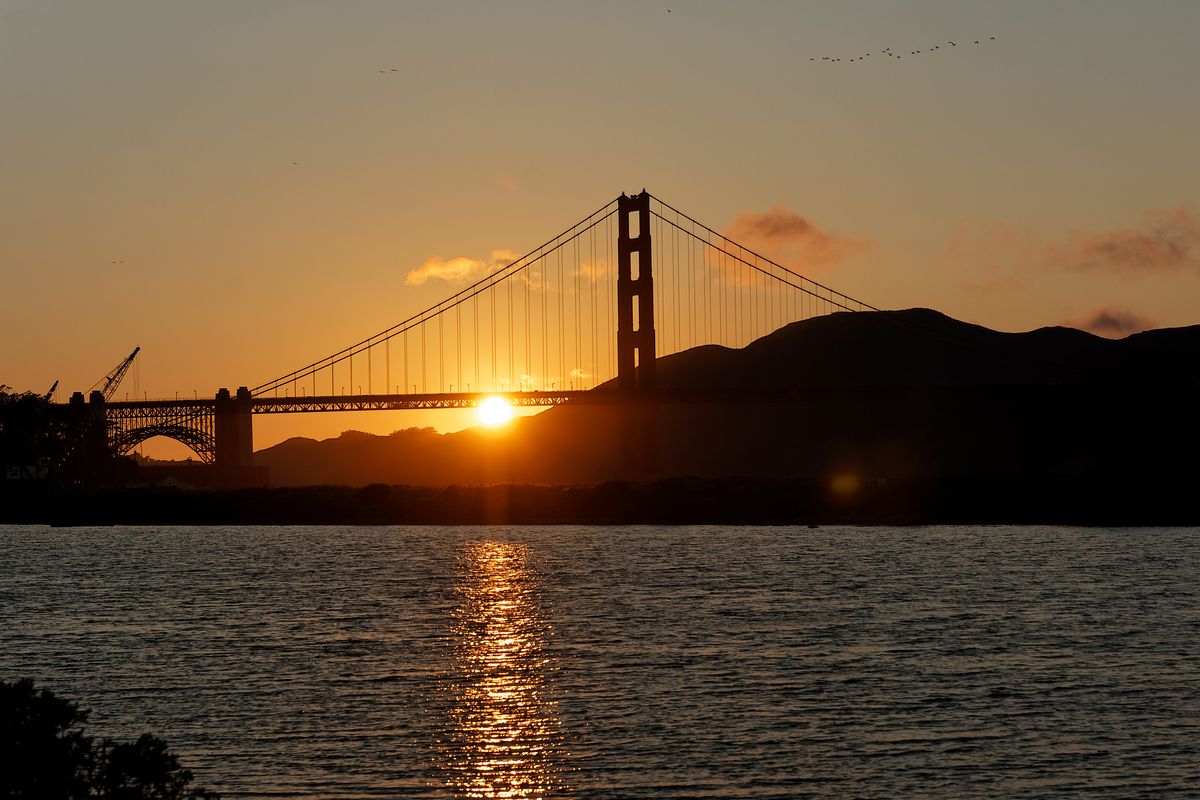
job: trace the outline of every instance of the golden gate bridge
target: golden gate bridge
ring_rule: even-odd
[[[716,395],[700,390],[661,390],[656,381],[656,359],[703,345],[741,347],[789,323],[833,313],[879,309],[811,279],[732,240],[644,190],[632,196],[621,195],[525,255],[505,263],[440,302],[350,346],[253,387],[221,388],[213,399],[174,399],[110,402],[101,391],[74,394],[66,406],[83,433],[81,448],[93,454],[124,455],[145,440],[161,435],[189,446],[202,462],[230,468],[251,467],[253,455],[252,418],[255,414],[374,410],[470,408],[498,395],[515,407],[542,407],[570,403],[623,403],[643,408],[661,403],[707,401]],[[652,435],[653,413],[631,414],[631,452]]]

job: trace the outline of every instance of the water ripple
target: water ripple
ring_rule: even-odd
[[[880,529],[828,528],[80,528],[0,527],[0,680],[27,676],[92,708],[91,733],[128,738],[148,729],[165,735],[202,782],[230,797],[669,797],[1200,797],[1200,531],[987,527]]]

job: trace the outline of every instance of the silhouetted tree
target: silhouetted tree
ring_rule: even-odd
[[[188,798],[217,798],[215,794],[199,788],[188,788],[193,776],[191,772],[181,767],[176,756],[168,751],[165,741],[149,734],[143,734],[133,743],[114,743],[106,739],[100,748],[93,785],[95,796],[107,800],[170,800]]]
[[[41,458],[56,463],[60,462],[66,453],[68,432],[64,417],[42,396],[29,392],[13,392],[10,386],[0,385],[0,465],[35,465]]]
[[[12,683],[0,682],[0,798],[7,800],[213,800],[218,796],[204,789],[191,787],[192,772],[182,768],[163,740],[147,733],[133,743],[118,743],[106,738],[98,745],[81,731],[89,713],[71,701],[59,698],[47,690],[36,690],[29,678]]]
[[[26,679],[13,683],[0,682],[0,798],[82,799],[90,797],[89,777],[94,767],[94,751],[92,739],[85,736],[80,728],[89,714],[74,703],[57,697],[47,690],[34,690],[32,680]]]

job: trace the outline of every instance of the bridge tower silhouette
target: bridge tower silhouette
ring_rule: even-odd
[[[878,309],[813,280],[726,237],[645,191],[619,196],[522,257],[495,259],[478,278],[439,302],[374,335],[258,386],[219,390],[215,397],[114,402],[78,393],[70,399],[76,418],[91,420],[91,452],[102,433],[111,454],[126,454],[144,440],[160,435],[184,443],[204,462],[233,472],[253,466],[253,415],[273,413],[470,408],[497,394],[518,407],[545,407],[566,404],[609,404],[621,407],[623,459],[630,477],[654,475],[656,465],[656,422],[664,403],[709,401],[712,394],[662,386],[658,358],[710,343],[738,349],[791,322],[831,313]]]
[[[654,395],[656,387],[656,342],[654,322],[654,290],[650,206],[650,196],[644,191],[631,197],[622,194],[618,200],[618,268],[617,287],[618,311],[617,350],[618,369],[617,386],[619,391],[636,398],[637,402],[628,403],[622,415],[622,459],[627,476],[650,477],[657,471],[657,406]],[[637,235],[630,233],[636,221]]]
[[[621,391],[651,394],[656,386],[656,347],[654,321],[654,291],[650,220],[650,196],[644,191],[631,197],[622,194],[618,200],[618,268],[617,287],[618,311],[617,348],[618,371],[617,384]],[[637,236],[631,234],[632,223],[636,217]]]

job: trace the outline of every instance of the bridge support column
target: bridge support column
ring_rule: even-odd
[[[622,194],[618,200],[617,287],[618,316],[617,349],[617,387],[629,400],[623,411],[622,457],[625,470],[631,477],[651,478],[657,471],[657,425],[655,340],[652,250],[650,227],[650,196],[645,191],[632,197]]]
[[[214,427],[215,449],[215,464],[219,467],[251,467],[253,462],[252,421],[252,402],[248,387],[240,387],[233,397],[227,388],[220,389],[216,395]]]

